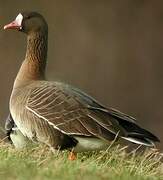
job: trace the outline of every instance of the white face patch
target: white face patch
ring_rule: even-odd
[[[19,13],[15,20],[20,27],[20,29],[22,29],[21,24],[22,26],[23,16],[21,13]]]

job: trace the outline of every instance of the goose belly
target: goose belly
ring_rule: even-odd
[[[13,129],[10,135],[11,140],[15,147],[19,149],[22,148],[26,147],[26,146],[29,142],[28,138],[23,135],[20,131],[21,130],[16,129],[18,128],[13,128]]]
[[[93,151],[94,150],[106,150],[108,147],[110,145],[103,140],[98,138],[84,137],[80,137],[74,136],[74,137],[78,142],[74,149],[75,152]]]

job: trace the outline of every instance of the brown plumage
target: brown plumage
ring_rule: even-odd
[[[131,117],[116,110],[110,108],[106,108],[89,96],[78,89],[61,82],[50,82],[45,80],[45,72],[47,53],[48,25],[42,16],[35,12],[23,12],[18,15],[15,21],[5,26],[4,29],[16,29],[27,34],[27,49],[25,58],[15,80],[10,100],[10,111],[16,125],[21,132],[31,140],[44,143],[55,149],[73,149],[77,152],[89,150],[102,149],[106,148],[110,141],[114,140],[116,136],[139,144],[143,144],[149,146],[153,146],[155,141],[156,142],[160,140],[151,133],[137,125],[134,118]]]

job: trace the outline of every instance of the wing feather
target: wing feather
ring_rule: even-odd
[[[93,136],[97,136],[108,140],[114,139],[114,137],[117,132],[113,130],[111,131],[111,125],[110,121],[105,121],[102,126],[96,119],[97,118],[98,119],[83,103],[78,101],[74,95],[68,93],[64,88],[59,86],[57,87],[56,88],[56,84],[51,84],[46,86],[47,87],[43,86],[38,87],[32,91],[27,103],[26,108],[36,116],[41,119],[46,121],[55,128],[66,134],[72,135]]]

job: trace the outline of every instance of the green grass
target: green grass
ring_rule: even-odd
[[[14,179],[22,180],[47,180],[51,179],[60,180],[106,180],[115,180],[130,180],[163,179],[163,165],[161,161],[162,155],[156,150],[147,150],[143,153],[139,154],[134,152],[127,153],[125,149],[117,145],[111,148],[106,151],[99,152],[79,153],[76,161],[69,161],[67,158],[69,152],[62,152],[54,154],[46,147],[42,145],[38,146],[28,147],[27,149],[19,150],[14,149],[12,146],[1,142],[0,147],[0,180],[16,180]]]

